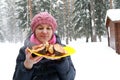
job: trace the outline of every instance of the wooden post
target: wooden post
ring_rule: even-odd
[[[28,8],[30,15],[30,21],[31,21],[33,16],[32,13],[32,1],[30,0],[28,0]]]
[[[110,9],[114,8],[113,7],[112,4],[112,0],[110,0]]]

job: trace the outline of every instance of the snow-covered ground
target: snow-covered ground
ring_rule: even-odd
[[[75,80],[120,80],[120,55],[117,54],[112,48],[108,47],[107,42],[107,40],[103,42],[86,43],[82,42],[73,42],[72,41],[71,46],[74,46],[76,50],[76,54],[72,55],[72,58],[77,71],[76,78]]]
[[[76,76],[75,80],[120,80],[120,55],[119,55],[111,48],[107,46],[107,41],[106,39],[102,42],[96,42],[90,43],[92,42],[86,43],[82,40],[72,41],[69,45],[74,47],[76,49],[76,53],[72,55],[72,59],[76,69]],[[15,62],[19,49],[23,44],[19,43],[15,44],[5,42],[7,43],[0,43],[0,48],[1,52],[0,53],[0,79],[3,80],[12,80],[12,78],[14,71],[15,66]]]

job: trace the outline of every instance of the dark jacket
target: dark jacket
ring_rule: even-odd
[[[25,43],[25,45],[24,46],[20,48],[19,54],[16,61],[16,66],[13,78],[13,80],[74,80],[76,72],[74,67],[70,56],[63,58],[59,60],[49,60],[44,58],[39,62],[36,64],[35,63],[32,69],[29,69],[31,70],[25,68],[23,62],[24,64],[25,56],[25,50],[28,45],[29,47],[30,41],[26,40]],[[57,39],[57,43],[60,43],[61,45],[61,42],[58,36]]]

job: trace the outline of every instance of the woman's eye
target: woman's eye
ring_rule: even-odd
[[[49,27],[48,26],[47,30],[51,30],[53,28]]]
[[[43,30],[43,28],[38,28],[39,30]]]

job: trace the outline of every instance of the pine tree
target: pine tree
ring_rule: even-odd
[[[87,0],[89,1],[83,0],[76,0],[75,4],[75,8],[74,12],[75,16],[73,20],[73,22],[75,25],[76,36],[79,37],[84,37],[82,36],[86,37],[86,42],[88,42],[88,40],[90,37],[92,42],[96,42],[97,40],[97,35],[99,39],[101,42],[101,36],[105,34],[106,32],[105,25],[105,21],[106,11],[109,7],[109,1],[107,0]]]
[[[72,23],[73,13],[72,15],[73,9],[73,4],[71,3],[74,3],[74,0],[73,1],[71,0],[62,0],[64,4],[63,5],[62,7],[63,11],[62,10],[63,14],[62,12],[63,16],[63,21],[62,19],[63,26],[59,26],[63,28],[64,28],[64,36],[66,40],[66,44],[68,44],[71,39],[72,41],[72,37],[74,33],[73,29],[74,27],[74,25]]]
[[[0,2],[0,42],[4,42],[5,38],[4,40],[4,32],[2,28],[3,28],[3,21],[4,9],[5,6],[1,0]]]
[[[13,42],[17,42],[22,41],[22,36],[20,32],[22,31],[17,27],[17,25],[16,20],[17,22],[16,17],[16,13],[15,8],[16,10],[15,6],[16,8],[15,3],[15,1],[13,0],[2,0],[0,3],[0,7],[1,5],[0,10],[1,11],[0,14],[1,18],[0,19],[0,38],[1,36],[0,41],[5,42],[3,41]]]
[[[29,24],[28,20],[31,18],[28,19],[28,15],[27,10],[28,12],[27,0],[23,1],[24,0],[18,0],[20,1],[16,2],[17,8],[16,10],[18,15],[17,20],[18,18],[18,26],[25,30],[26,27],[28,27],[28,22]]]
[[[115,10],[116,9],[120,9],[120,0],[113,0]]]
[[[51,11],[51,7],[50,0],[32,0],[32,6],[33,10],[32,8],[33,12],[32,10],[34,16],[36,14],[39,12],[45,11],[50,12]]]
[[[86,42],[88,42],[88,40],[91,36],[92,35],[92,31],[91,26],[92,28],[91,24],[91,20],[90,7],[90,3],[88,1],[84,0],[76,0],[75,5],[75,9],[73,13],[75,14],[75,17],[73,18],[73,22],[75,25],[75,29],[74,27],[75,30],[73,31],[76,31],[76,37],[84,37],[82,36],[86,37]]]
[[[96,3],[95,8],[95,19],[96,17],[95,22],[96,26],[95,24],[96,30],[96,34],[98,37],[100,42],[102,40],[101,37],[103,35],[106,33],[105,24],[104,25],[105,20],[106,12],[105,4],[103,0],[95,0],[95,5]]]

